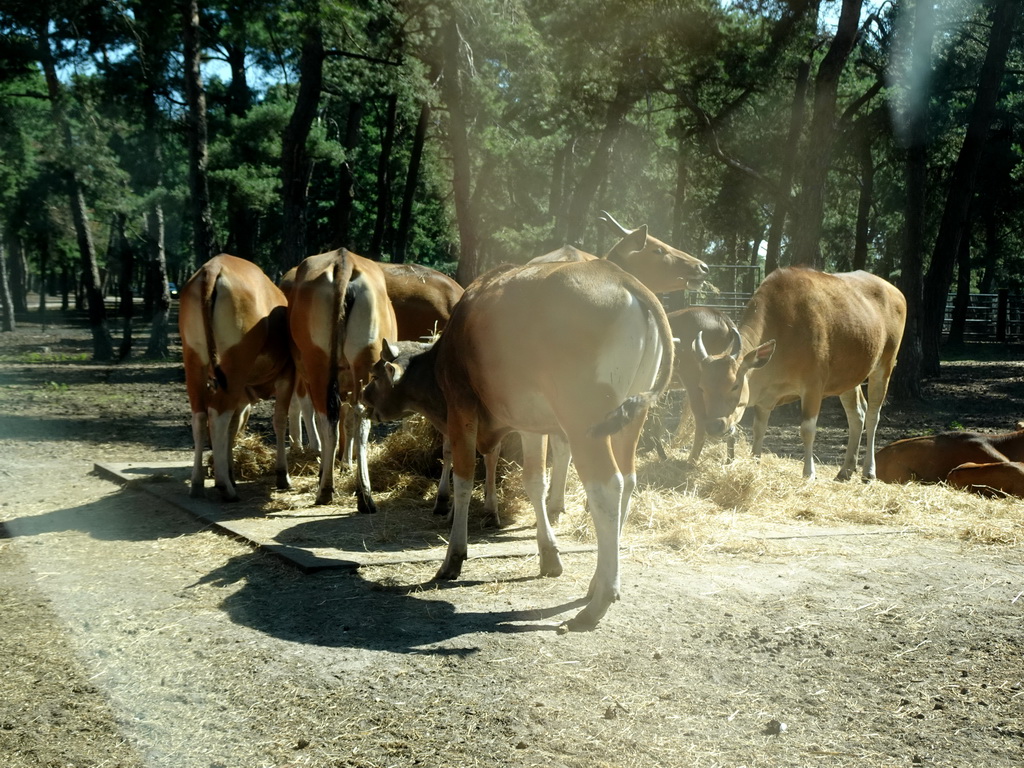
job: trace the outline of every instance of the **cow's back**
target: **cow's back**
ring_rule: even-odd
[[[455,305],[463,295],[463,288],[452,278],[436,270],[417,264],[393,264],[380,262],[378,266],[382,271],[388,296],[392,303],[396,315],[398,340],[418,340],[433,333],[442,331],[446,326]]]
[[[468,288],[439,342],[438,367],[447,397],[485,402],[494,421],[522,431],[545,433],[559,431],[559,405],[573,399],[573,391],[580,381],[598,382],[608,396],[582,417],[595,424],[629,396],[650,388],[665,352],[660,346],[656,328],[634,296],[642,291],[661,310],[656,298],[640,282],[611,263],[596,260],[592,262],[540,263],[488,273]]]
[[[797,267],[776,270],[765,279],[750,301],[740,325],[750,327],[755,344],[775,338],[777,345],[771,362],[751,374],[752,390],[760,383],[795,397],[808,382],[819,382],[825,396],[847,391],[863,381],[881,364],[893,365],[901,342],[906,315],[906,302],[901,292],[885,280],[866,272],[831,274]]]
[[[959,465],[949,472],[946,479],[950,486],[989,496],[1000,496],[1009,495],[1024,498],[1024,463],[1012,461],[1008,462],[976,463],[972,462]]]

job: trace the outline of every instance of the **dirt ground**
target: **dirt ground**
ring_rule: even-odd
[[[0,549],[0,761],[11,768],[111,766],[163,768],[457,766],[1019,766],[1024,758],[1024,559],[1017,545],[985,545],[907,530],[833,530],[808,521],[773,539],[752,536],[745,547],[638,547],[624,535],[623,596],[595,632],[563,635],[555,630],[579,608],[594,567],[593,553],[567,554],[562,578],[537,579],[534,558],[469,560],[460,581],[440,587],[430,582],[436,563],[412,564],[307,574],[203,526],[187,514],[134,488],[120,488],[92,473],[94,462],[188,460],[192,436],[179,364],[132,360],[107,366],[88,362],[88,338],[79,325],[62,320],[44,329],[33,322],[0,337],[0,518],[7,532]],[[942,380],[927,384],[925,402],[883,411],[882,443],[902,435],[954,426],[1005,431],[1020,416],[1024,354],[999,348],[983,363],[951,363]],[[835,400],[825,415],[817,453],[837,464],[843,440],[841,410]],[[798,451],[793,419],[776,413],[767,446],[783,456]],[[722,510],[722,528],[751,524]]]

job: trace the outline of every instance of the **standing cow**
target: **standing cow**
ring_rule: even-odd
[[[357,503],[359,512],[375,513],[376,507],[371,495],[366,452],[370,427],[357,398],[380,354],[383,341],[396,341],[396,317],[386,290],[384,276],[378,263],[343,249],[307,257],[298,267],[290,293],[289,324],[298,375],[305,381],[315,414],[321,443],[320,481],[316,501],[319,505],[331,503],[334,491],[334,468],[343,413],[346,439],[345,457],[348,461],[353,453],[357,466]]]
[[[445,332],[428,351],[407,357],[402,364],[380,362],[362,396],[376,418],[391,419],[410,409],[419,410],[448,434],[453,455],[455,510],[447,554],[436,578],[457,579],[467,555],[467,520],[477,451],[490,455],[508,431],[524,432],[523,482],[536,513],[541,575],[558,576],[563,569],[545,507],[543,443],[545,434],[564,434],[573,453],[597,533],[598,561],[586,607],[566,625],[571,629],[587,629],[596,625],[619,595],[619,536],[636,480],[635,447],[649,406],[670,382],[673,347],[667,317],[656,297],[632,276],[604,261],[580,263],[555,263],[500,268],[474,281],[456,308]]]
[[[192,414],[192,429],[195,448],[190,495],[203,497],[204,475],[201,456],[208,431],[213,454],[215,484],[225,501],[236,501],[238,497],[233,477],[231,459],[234,442],[252,404],[260,399],[276,397],[273,421],[277,442],[276,468],[278,488],[290,488],[285,449],[288,405],[292,395],[294,370],[289,349],[286,297],[254,263],[224,253],[209,260],[192,276],[179,294],[179,330],[182,342],[186,382]]]
[[[856,469],[860,438],[866,424],[866,453],[862,471],[865,479],[875,478],[874,442],[879,415],[902,338],[906,316],[906,300],[900,291],[887,281],[863,271],[831,275],[804,267],[777,269],[766,278],[752,296],[744,312],[730,352],[709,356],[699,335],[693,346],[701,363],[700,385],[705,401],[708,434],[720,437],[732,432],[749,404],[755,408],[752,449],[755,456],[760,455],[770,412],[778,405],[801,399],[801,432],[804,448],[803,477],[814,478],[815,470],[812,450],[822,398],[838,394],[849,422],[849,442],[837,480],[849,479]],[[868,383],[867,404],[860,386],[866,379]]]

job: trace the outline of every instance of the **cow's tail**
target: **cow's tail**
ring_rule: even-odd
[[[212,390],[228,388],[226,376],[220,365],[219,354],[216,346],[213,320],[214,310],[218,292],[217,285],[220,273],[204,270],[201,297],[201,306],[203,325],[206,338],[207,353],[209,358],[209,370],[208,385]]]
[[[329,355],[329,372],[327,387],[327,416],[330,423],[336,426],[340,421],[342,400],[338,378],[339,364],[339,331],[345,322],[346,308],[345,300],[352,274],[353,262],[346,251],[342,249],[333,267],[333,305]]]
[[[656,296],[640,283],[628,288],[633,295],[655,321],[662,347],[663,356],[656,381],[650,390],[627,398],[620,406],[612,411],[600,422],[592,426],[589,431],[590,437],[604,437],[617,433],[652,406],[667,388],[671,379],[674,360],[674,351],[673,336],[666,313]]]

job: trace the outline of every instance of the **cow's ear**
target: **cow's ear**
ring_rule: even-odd
[[[773,339],[762,344],[744,356],[743,365],[750,369],[761,368],[769,362],[774,353],[776,346],[776,341]]]
[[[629,234],[624,237],[617,247],[621,247],[627,252],[634,252],[642,250],[645,247],[648,235],[648,226],[644,224]]]
[[[382,359],[390,362],[397,359],[400,351],[397,346],[387,339],[383,339],[381,354]]]
[[[394,385],[396,379],[397,367],[391,362],[385,362],[384,366],[384,370],[387,380],[390,385]]]

